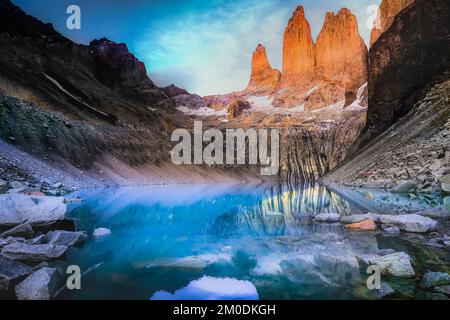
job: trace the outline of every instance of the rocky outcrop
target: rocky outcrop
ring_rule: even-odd
[[[371,48],[369,56],[370,64],[369,83],[369,105],[367,117],[367,134],[370,138],[386,129],[409,111],[420,96],[421,92],[432,79],[446,70],[450,70],[450,40],[448,36],[450,29],[448,22],[450,18],[450,5],[448,1],[442,0],[432,0],[428,1],[418,0],[398,15],[388,32],[384,33]]]
[[[15,242],[3,247],[2,254],[11,259],[20,261],[35,262],[41,262],[56,259],[62,257],[66,251],[67,247],[58,245],[44,244],[29,245],[29,244],[19,242]]]
[[[315,45],[312,38],[310,25],[305,16],[304,10],[302,6],[298,6],[290,19],[286,28],[285,29],[283,39],[283,62],[281,87],[294,86],[292,85],[303,86],[307,84],[313,79],[315,63]]]
[[[260,95],[266,93],[271,93],[278,87],[281,76],[280,71],[272,68],[268,60],[265,48],[263,45],[259,44],[258,45],[254,52],[253,51],[250,82],[245,90],[246,92]]]
[[[428,193],[440,190],[440,179],[450,171],[448,160],[450,139],[450,114],[448,100],[450,89],[450,42],[449,35],[450,4],[444,0],[416,1],[400,12],[389,29],[380,36],[369,52],[370,67],[368,88],[369,94],[369,103],[366,128],[351,149],[348,161],[328,176],[326,180],[363,186],[377,183],[381,188],[411,190],[418,192]]]
[[[356,92],[367,80],[367,49],[359,33],[357,21],[356,17],[347,9],[343,8],[335,15],[332,11],[326,14],[325,21],[316,43],[316,64],[315,71],[318,79],[322,81],[338,82],[343,84],[344,87],[353,89],[355,96],[352,102],[356,99]]]
[[[248,101],[235,99],[227,106],[227,119],[231,120],[237,117],[242,114],[245,110],[247,110],[251,109],[251,105]]]
[[[381,34],[387,30],[392,24],[397,14],[402,10],[414,2],[416,0],[383,0],[380,5],[378,11],[374,26],[371,32],[370,43],[370,47],[377,41]]]
[[[393,226],[397,226],[400,230],[408,232],[423,233],[432,231],[436,230],[438,223],[434,220],[430,218],[415,214],[407,214],[403,215],[380,215],[380,222],[383,224]]]

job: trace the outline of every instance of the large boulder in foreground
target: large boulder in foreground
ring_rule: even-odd
[[[369,260],[369,263],[376,265],[380,268],[382,275],[400,277],[410,278],[415,276],[414,270],[411,264],[411,257],[407,254],[403,252],[400,252],[392,254],[374,258]]]
[[[438,223],[434,220],[430,218],[415,214],[407,214],[403,215],[380,215],[380,223],[385,224],[392,226],[396,226],[402,230],[402,231],[420,233],[424,233],[436,230]]]
[[[12,282],[18,281],[22,278],[32,273],[32,268],[21,263],[13,260],[1,254],[0,255],[0,292],[3,291],[9,290]]]
[[[58,245],[46,244],[32,245],[24,243],[19,242],[15,242],[8,245],[3,248],[2,253],[4,255],[11,259],[16,260],[23,261],[40,262],[59,258],[64,254],[68,247]]]
[[[58,278],[57,270],[53,268],[44,267],[30,275],[22,282],[17,285],[15,289],[17,299],[22,300],[48,300],[53,298],[58,289]]]
[[[67,206],[64,202],[64,197],[32,196],[21,194],[2,194],[0,197],[0,225],[7,226],[14,226],[27,222],[33,225],[37,225],[46,224],[64,219],[67,210]]]

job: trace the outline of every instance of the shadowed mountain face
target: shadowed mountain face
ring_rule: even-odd
[[[45,24],[27,14],[7,0],[0,0],[0,91],[2,106],[0,117],[1,130],[0,137],[11,143],[37,155],[47,157],[58,156],[78,166],[89,168],[93,162],[105,153],[112,154],[129,165],[140,165],[146,163],[153,163],[169,158],[170,134],[173,128],[186,120],[176,113],[174,101],[162,90],[156,87],[148,77],[144,64],[128,51],[127,46],[104,39],[94,40],[89,46],[76,44],[56,32],[50,24]],[[12,96],[20,99],[14,99],[7,96]]]
[[[417,1],[398,15],[388,30],[380,36],[371,48],[369,56],[370,62],[369,85],[369,103],[366,132],[368,139],[382,132],[410,111],[412,107],[424,94],[423,90],[429,90],[429,85],[433,78],[442,74],[450,69],[450,26],[448,22],[450,18],[450,2],[443,0],[431,0],[429,1]]]
[[[376,187],[397,188],[406,182],[410,185],[407,190],[425,190],[441,190],[441,184],[450,171],[450,134],[450,107],[448,98],[450,94],[450,24],[450,3],[445,0],[417,0],[398,14],[391,25],[372,46],[369,53],[370,64],[369,77],[369,103],[367,115],[367,124],[354,146],[353,157],[326,178],[329,180]]]

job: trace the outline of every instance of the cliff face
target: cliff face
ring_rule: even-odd
[[[421,96],[421,92],[433,78],[450,68],[450,40],[448,36],[450,32],[450,2],[443,0],[419,0],[399,14],[388,32],[383,33],[371,49],[369,55],[370,66],[369,81],[369,106],[367,116],[367,124],[364,138],[366,142],[372,137],[382,132],[411,110],[412,106]]]
[[[427,193],[438,190],[440,181],[450,170],[450,107],[448,98],[450,93],[450,24],[450,3],[446,0],[417,0],[397,15],[391,27],[382,34],[372,47],[369,53],[370,64],[369,79],[369,103],[366,127],[355,145],[354,155],[337,170],[328,176],[326,180],[383,188],[402,188],[407,191],[416,191]]]
[[[313,79],[315,63],[315,45],[312,38],[310,25],[305,16],[303,6],[298,6],[290,20],[284,32],[283,41],[283,64],[281,86],[283,87],[295,85],[304,85]]]
[[[383,0],[380,5],[374,27],[371,32],[370,47],[375,43],[382,33],[386,31],[392,24],[396,15],[402,10],[413,3],[416,0]]]
[[[316,45],[316,54],[317,58],[315,71],[318,79],[322,81],[341,82],[347,87],[357,89],[367,81],[367,49],[362,38],[360,37],[356,18],[349,10],[344,8],[339,11],[336,15],[331,12],[327,12],[323,27],[318,37]]]
[[[268,60],[265,48],[263,45],[259,44],[253,53],[252,60],[251,77],[248,86],[245,91],[251,93],[257,94],[268,93],[272,92],[278,87],[281,76],[280,71],[272,68]]]
[[[310,29],[302,7],[300,5],[294,13],[286,29],[283,44],[283,71],[281,84],[279,92],[275,94],[274,105],[278,107],[289,107],[304,106],[304,111],[312,111],[343,103],[346,106],[350,105],[356,97],[358,89],[367,81],[367,49],[359,33],[356,17],[346,8],[341,9],[336,15],[330,11],[326,14],[323,27],[318,37],[316,44],[312,41]]]

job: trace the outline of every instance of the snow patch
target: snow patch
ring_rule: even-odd
[[[225,108],[220,110],[215,110],[208,107],[205,107],[197,109],[191,109],[184,106],[180,106],[176,108],[182,112],[188,115],[203,116],[225,116],[227,113]]]
[[[166,291],[158,291],[154,293],[150,300],[258,300],[259,298],[256,288],[250,281],[244,280],[239,280],[232,278],[219,278],[207,276],[203,276],[202,278],[192,281],[185,287],[175,291],[173,294]]]

